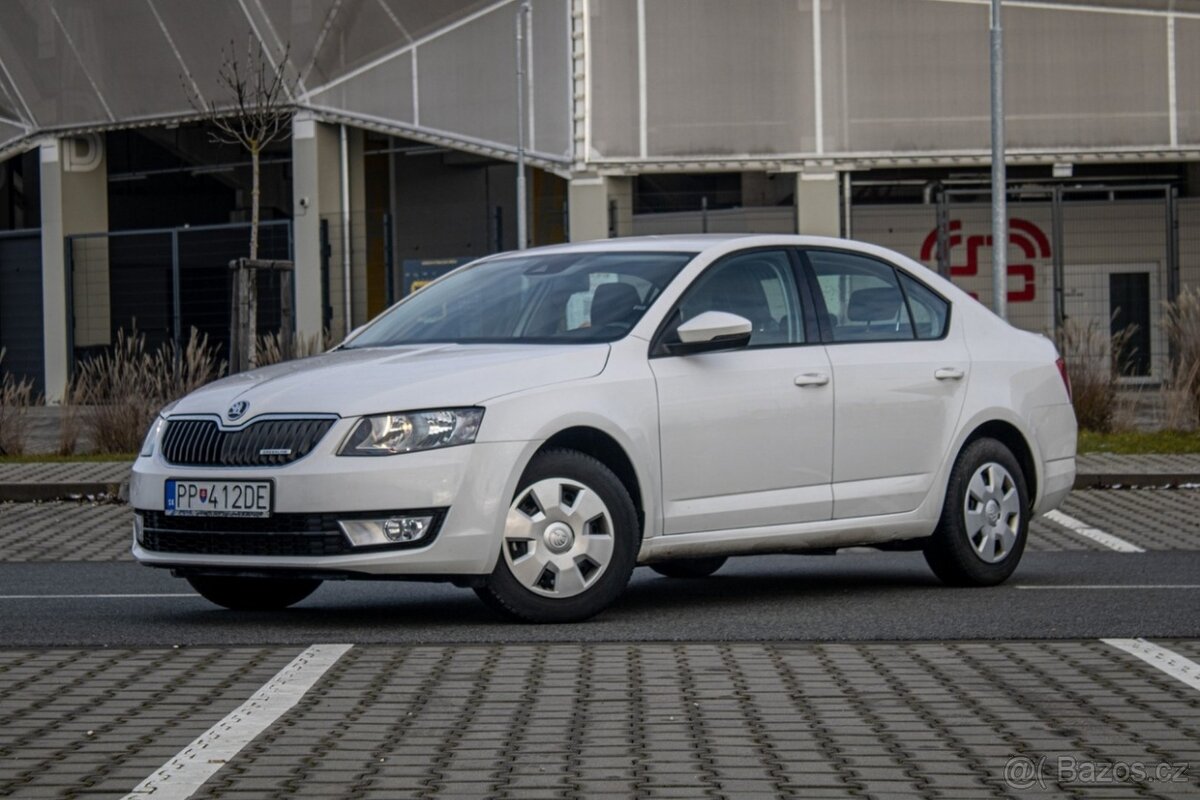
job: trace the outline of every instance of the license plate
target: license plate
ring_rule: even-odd
[[[272,505],[272,485],[270,481],[186,480],[170,479],[165,482],[165,514],[169,516],[260,517],[270,517]]]

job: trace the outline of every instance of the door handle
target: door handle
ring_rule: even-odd
[[[935,370],[934,376],[938,380],[959,380],[963,378],[966,372],[963,369],[951,367],[946,367]]]
[[[804,387],[811,386],[821,386],[826,385],[829,381],[829,375],[822,373],[805,373],[795,377],[794,382],[796,386]]]

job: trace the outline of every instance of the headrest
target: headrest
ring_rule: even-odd
[[[616,322],[629,322],[635,308],[640,302],[640,296],[635,288],[630,284],[618,282],[599,284],[594,291],[590,315],[591,327],[597,327]]]
[[[847,311],[848,320],[855,322],[874,322],[891,320],[895,318],[901,307],[903,300],[899,290],[894,287],[879,287],[857,290],[851,294]]]

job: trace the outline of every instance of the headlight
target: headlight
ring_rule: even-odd
[[[387,414],[365,417],[355,426],[338,451],[338,455],[357,456],[383,456],[474,443],[484,412],[483,408],[460,408]]]
[[[151,425],[143,442],[140,453],[140,457],[149,457],[153,455],[155,445],[162,430],[166,423],[166,419],[159,415]]]

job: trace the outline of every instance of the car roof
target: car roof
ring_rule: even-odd
[[[731,243],[746,247],[765,245],[818,246],[834,246],[859,250],[858,243],[852,240],[824,237],[777,234],[733,233],[711,233],[707,234],[683,234],[636,236],[592,240],[538,247],[524,251],[525,254],[543,252],[612,252],[653,251],[698,253],[713,249],[727,249]]]

